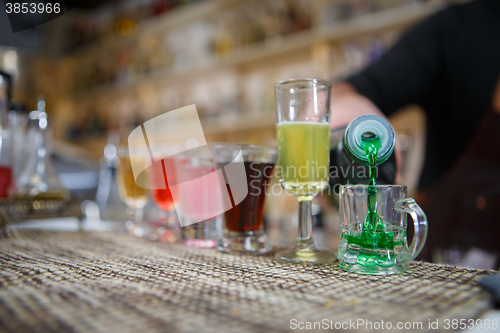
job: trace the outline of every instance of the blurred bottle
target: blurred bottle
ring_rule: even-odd
[[[366,55],[366,65],[370,65],[377,62],[385,53],[387,48],[386,47],[384,42],[379,38],[374,37],[371,41],[370,41]]]
[[[28,149],[26,128],[29,120],[24,108],[22,105],[11,103],[10,111],[8,115],[10,132],[11,132],[12,144],[12,171],[14,180],[16,180],[20,175],[24,166],[26,165],[28,158]]]
[[[0,96],[0,198],[7,198],[12,188],[13,181],[12,172],[12,136],[9,128],[8,127],[8,100],[7,95]]]
[[[214,35],[214,39],[213,43],[215,52],[219,59],[225,59],[229,58],[232,54],[234,50],[234,42],[233,37],[230,33],[231,29],[229,29],[223,24],[219,24]]]
[[[354,40],[351,40],[344,44],[344,58],[346,62],[348,72],[355,72],[361,69],[366,61],[364,61],[365,55],[363,49],[359,42]]]
[[[48,129],[48,118],[45,109],[45,103],[43,95],[40,95],[38,101],[38,109],[29,113],[30,122],[27,136],[29,155],[27,163],[16,182],[16,196],[36,198],[61,199],[69,199],[69,193],[60,182],[52,165],[51,156],[52,149],[50,132]]]
[[[369,180],[369,174],[368,159],[363,149],[359,143],[359,138],[364,135],[375,135],[380,137],[380,146],[375,164],[377,168],[376,178],[377,184],[381,185],[388,184],[394,184],[397,170],[394,149],[395,136],[392,128],[388,121],[379,116],[371,115],[364,115],[355,119],[346,127],[335,128],[331,132],[330,149],[330,188],[334,189],[333,193],[338,193],[335,186],[347,184],[368,184]]]
[[[113,221],[122,221],[127,219],[126,210],[127,206],[122,202],[120,198],[116,176],[117,176],[117,168],[119,164],[118,149],[120,138],[119,132],[115,131],[111,131],[108,136],[108,142],[104,149],[104,155],[100,160],[101,167],[99,173],[99,181],[95,200],[99,207],[102,219]]]

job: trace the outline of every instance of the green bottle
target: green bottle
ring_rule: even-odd
[[[366,115],[358,117],[354,120],[346,127],[336,128],[331,131],[330,152],[330,176],[329,183],[332,193],[338,193],[338,185],[351,184],[369,184],[371,179],[370,170],[376,178],[378,183],[383,184],[394,184],[396,173],[396,161],[394,151],[394,132],[388,121],[381,117],[373,115]],[[369,168],[370,164],[365,150],[371,144],[378,145],[377,150],[377,159],[371,162],[377,168]]]
[[[343,144],[344,152],[353,163],[366,166],[374,166],[379,165],[388,160],[394,152],[395,136],[392,127],[387,120],[382,117],[374,115],[364,115],[356,118],[347,126],[343,139]],[[370,160],[373,156],[367,155],[367,149],[376,149],[376,155],[374,160]]]

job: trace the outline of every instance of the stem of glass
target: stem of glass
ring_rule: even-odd
[[[298,242],[297,246],[301,248],[314,246],[312,236],[312,199],[306,198],[299,198],[299,208],[298,231]]]
[[[135,208],[134,211],[134,223],[137,227],[141,224],[142,224],[143,213],[143,209],[141,208]]]
[[[144,233],[144,227],[142,223],[143,214],[143,210],[142,207],[140,208],[132,206],[129,206],[127,210],[130,216],[130,221],[129,219],[126,223],[126,228],[136,236],[138,237],[142,237]]]

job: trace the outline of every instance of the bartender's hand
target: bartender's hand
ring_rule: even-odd
[[[359,94],[353,86],[348,83],[342,82],[334,85],[331,92],[331,117],[330,126],[332,129],[348,125],[352,120],[359,116],[367,114],[373,114],[387,118],[369,99]],[[401,179],[401,175],[400,173],[402,162],[402,155],[397,142],[395,143],[396,165],[398,171],[396,175],[396,183],[400,183]]]
[[[383,113],[367,98],[359,94],[353,86],[348,83],[343,82],[333,85],[331,93],[331,129],[335,128],[345,126],[351,122],[352,120],[361,115],[370,114],[381,116],[387,119]]]

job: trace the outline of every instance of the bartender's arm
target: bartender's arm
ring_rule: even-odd
[[[359,94],[355,88],[350,83],[344,82],[335,84],[332,88],[331,97],[331,129],[335,128],[345,126],[355,118],[365,114],[373,114],[385,117],[385,115],[378,109],[376,105],[363,95]]]

